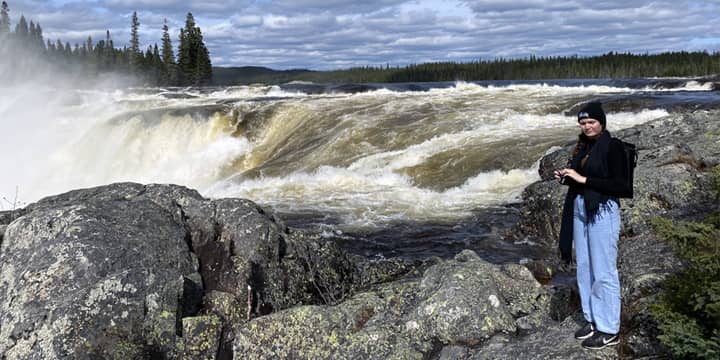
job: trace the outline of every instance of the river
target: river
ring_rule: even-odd
[[[672,113],[718,104],[720,97],[711,83],[690,79],[635,79],[627,80],[582,80],[424,83],[406,84],[325,84],[293,83],[276,86],[261,85],[214,88],[77,89],[30,86],[0,89],[1,155],[3,172],[0,181],[3,209],[63,191],[121,181],[179,184],[194,188],[206,197],[244,197],[276,211],[289,226],[318,230],[354,253],[370,257],[400,256],[412,259],[434,256],[450,256],[464,248],[474,249],[492,261],[512,261],[533,256],[532,244],[509,244],[501,236],[518,218],[517,204],[524,187],[538,179],[537,162],[547,151],[572,142],[579,131],[574,115],[579,105],[590,100],[605,101],[609,131],[635,126]]]

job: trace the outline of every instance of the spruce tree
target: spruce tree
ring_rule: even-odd
[[[180,33],[178,55],[178,76],[180,85],[189,85],[194,83],[194,76],[195,63],[192,49],[193,45],[192,42],[191,29],[194,28],[194,19],[191,13],[188,13],[187,15],[185,28],[180,28]]]
[[[40,23],[36,23],[36,30],[35,35],[33,39],[33,41],[36,47],[41,50],[45,50],[44,43],[42,28],[41,29]]]
[[[163,32],[161,49],[162,55],[162,67],[160,83],[163,85],[177,85],[176,67],[169,30],[166,19],[163,28]]]
[[[40,51],[45,49],[44,44],[42,33],[42,29],[39,23],[37,24],[30,20],[29,31],[28,45],[32,48],[36,50]]]
[[[212,76],[212,67],[211,62],[208,51],[205,45],[201,41],[198,48],[197,62],[196,77],[196,81],[198,85],[207,85],[210,83]]]
[[[202,34],[200,28],[196,26],[192,13],[188,13],[185,26],[181,31],[178,58],[178,62],[180,82],[185,85],[203,85],[209,83],[212,76],[212,69],[208,51],[203,41]]]
[[[23,42],[28,38],[29,34],[29,30],[27,22],[23,15],[21,15],[21,17],[15,29],[15,36],[22,42]]]
[[[0,6],[0,37],[1,37],[10,33],[10,20],[9,13],[10,9],[6,1],[2,1],[2,3]]]
[[[157,44],[154,44],[153,48],[152,57],[152,72],[153,80],[152,78],[154,84],[159,84],[162,77],[163,67],[162,59],[161,58]]]
[[[142,64],[143,64],[143,71],[148,78],[152,78],[152,71],[153,55],[152,46],[148,46],[145,53],[144,52]]]
[[[140,49],[139,36],[138,32],[140,24],[136,12],[133,12],[132,19],[131,28],[130,51],[129,58],[130,62],[130,66],[132,70],[137,70],[141,67],[142,61],[142,53]]]

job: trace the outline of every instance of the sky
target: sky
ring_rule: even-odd
[[[22,14],[41,25],[45,38],[81,44],[90,36],[96,41],[104,38],[108,29],[117,48],[129,44],[132,12],[137,11],[140,22],[140,39],[144,50],[149,45],[160,44],[163,22],[167,20],[175,48],[187,13],[191,12],[201,29],[214,66],[264,66],[276,69],[299,68],[325,70],[364,66],[401,66],[427,62],[489,60],[500,58],[523,58],[531,56],[593,56],[609,52],[656,53],[670,51],[720,51],[720,0],[688,1],[674,0],[398,0],[132,0],[7,0],[13,27]]]

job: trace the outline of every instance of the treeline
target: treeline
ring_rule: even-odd
[[[106,73],[118,73],[131,75],[150,85],[186,86],[208,85],[212,79],[212,65],[208,50],[204,43],[201,30],[196,24],[192,13],[187,14],[184,28],[180,29],[177,56],[174,50],[166,21],[162,29],[161,44],[159,48],[157,44],[150,46],[143,52],[140,48],[139,28],[140,24],[136,11],[132,15],[130,46],[116,47],[108,29],[104,38],[96,42],[89,36],[83,44],[76,43],[72,45],[59,39],[53,41],[44,39],[40,23],[29,21],[22,15],[11,32],[10,6],[4,0],[0,6],[0,42],[3,58],[7,58],[11,64],[24,61],[27,56],[46,58],[51,64],[66,68],[74,68],[88,76],[96,76]],[[24,51],[12,51],[19,48]]]
[[[655,54],[608,53],[600,56],[588,57],[571,56],[567,57],[533,57],[522,59],[501,59],[489,61],[476,61],[464,63],[454,62],[441,62],[410,65],[402,67],[372,66],[330,71],[322,71],[296,70],[263,74],[251,73],[243,74],[244,70],[239,68],[234,72],[230,69],[223,69],[222,75],[214,80],[219,84],[225,84],[224,79],[231,79],[239,83],[263,82],[268,83],[295,81],[310,81],[320,83],[417,82],[452,81],[509,80],[528,80],[582,78],[630,78],[653,77],[683,77],[706,76],[720,74],[720,53],[696,52],[681,51]]]
[[[592,57],[532,57],[525,59],[482,61],[463,63],[444,62],[408,66],[404,68],[385,72],[385,82],[423,81],[479,80],[552,79],[575,78],[627,78],[650,77],[676,77],[703,76],[720,73],[720,53],[688,52],[683,51],[649,55],[610,52],[604,55]]]

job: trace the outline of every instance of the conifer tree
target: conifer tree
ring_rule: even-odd
[[[201,41],[198,48],[197,62],[196,77],[196,81],[198,85],[208,85],[212,77],[212,67],[211,62],[208,51],[205,45]]]
[[[109,30],[106,30],[105,50],[103,54],[103,66],[108,70],[113,70],[115,62],[115,54],[114,50],[113,41],[111,38]]]
[[[36,24],[36,32],[33,40],[36,47],[42,50],[44,50],[44,45],[43,32],[39,22],[37,23]]]
[[[32,21],[30,21],[29,30],[29,36],[27,44],[32,48],[40,51],[45,49],[44,44],[42,33],[42,29],[39,23],[36,24]]]
[[[169,33],[169,29],[167,25],[167,21],[166,19],[163,28],[163,32],[161,48],[162,56],[161,58],[162,62],[162,67],[160,83],[163,85],[177,85],[177,78],[176,74],[177,72],[175,60],[172,47],[171,39]]]
[[[148,46],[143,56],[143,61],[142,61],[144,73],[150,77],[152,77],[152,73],[153,69],[152,67],[153,57],[152,46]]]
[[[138,32],[140,24],[136,12],[133,12],[132,19],[131,28],[130,51],[130,55],[129,57],[131,69],[136,70],[140,68],[142,61],[142,53],[140,49],[139,36]]]
[[[161,81],[163,70],[164,69],[162,61],[157,44],[154,44],[153,48],[152,57],[152,63],[153,81],[157,86]]]
[[[10,10],[8,5],[6,1],[2,1],[2,3],[0,6],[0,37],[1,37],[10,33],[10,19],[9,14]]]
[[[181,29],[179,50],[178,55],[178,62],[180,82],[186,85],[203,85],[208,83],[212,76],[212,69],[208,51],[204,44],[200,28],[196,26],[192,13],[187,14],[185,27]]]
[[[194,59],[192,58],[190,29],[190,25],[194,27],[194,20],[191,13],[187,13],[186,27],[180,29],[180,33],[178,51],[178,58],[177,62],[178,66],[178,78],[180,85],[192,84],[195,81],[192,73],[194,69]]]
[[[15,29],[15,36],[22,42],[23,42],[28,38],[29,34],[29,30],[27,22],[23,14],[21,17]]]

